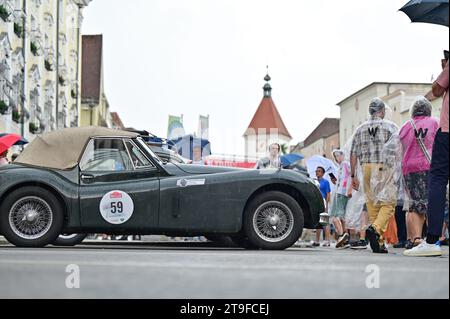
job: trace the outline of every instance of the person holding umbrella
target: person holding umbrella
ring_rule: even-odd
[[[444,69],[432,86],[432,91],[426,96],[444,97],[440,117],[440,127],[436,134],[434,141],[431,158],[431,165],[428,182],[428,228],[426,240],[419,245],[403,253],[407,256],[441,256],[442,252],[439,239],[441,235],[444,222],[446,195],[446,190],[449,179],[449,62],[447,61]]]
[[[435,136],[431,158],[431,165],[428,182],[428,228],[426,240],[419,245],[403,253],[407,256],[442,256],[442,251],[440,245],[439,239],[444,221],[446,196],[446,188],[449,181],[449,62],[449,55],[448,51],[444,51],[444,59],[441,61],[443,70],[437,79],[433,84],[432,89],[425,97],[431,101],[439,97],[444,97],[440,118],[440,127]],[[406,14],[410,18],[412,22],[418,22],[436,24],[449,27],[449,0],[411,0],[399,10]]]

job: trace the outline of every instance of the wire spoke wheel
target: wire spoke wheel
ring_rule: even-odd
[[[52,226],[53,218],[53,212],[49,204],[41,198],[34,196],[29,196],[18,199],[12,206],[9,213],[9,223],[12,230],[16,235],[24,239],[31,240],[40,238],[46,234]]]
[[[292,232],[294,225],[294,216],[290,208],[282,202],[276,201],[268,201],[259,206],[253,216],[253,227],[257,235],[262,239],[269,242],[280,242],[287,238]]]

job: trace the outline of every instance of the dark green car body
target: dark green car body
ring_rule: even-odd
[[[156,158],[148,150],[142,149],[155,166],[151,168],[131,171],[86,173],[80,171],[79,165],[71,170],[58,170],[15,164],[0,168],[0,202],[16,189],[27,186],[37,186],[55,194],[63,206],[65,219],[63,233],[153,234],[163,234],[171,236],[180,236],[216,234],[234,234],[241,231],[243,224],[243,217],[246,206],[255,196],[268,191],[280,191],[291,195],[300,205],[303,211],[305,228],[319,228],[319,215],[324,212],[324,204],[319,188],[304,174],[289,170],[264,171],[205,166],[164,164]],[[99,207],[102,197],[114,190],[119,190],[128,194],[134,203],[134,211],[131,218],[123,224],[117,225],[109,223],[101,216]],[[188,185],[191,180],[203,181],[198,185]]]

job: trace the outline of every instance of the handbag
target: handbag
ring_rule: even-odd
[[[432,159],[424,143],[422,136],[419,134],[417,134],[418,131],[415,123],[413,119],[410,119],[410,122],[414,129],[416,133],[416,135],[415,133],[416,139],[424,154],[427,161],[431,164]]]

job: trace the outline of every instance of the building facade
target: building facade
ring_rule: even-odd
[[[104,90],[103,63],[103,35],[83,35],[82,40],[82,77],[81,100],[81,111],[80,126],[96,126],[111,127],[112,125],[109,103]]]
[[[83,19],[82,11],[92,0],[0,0],[0,131],[20,134],[31,140],[35,134],[66,127],[78,126],[81,103],[80,96],[81,60],[81,35],[80,31]]]
[[[300,154],[304,156],[306,160],[315,155],[325,156],[323,157],[331,158],[333,150],[340,147],[339,128],[339,124],[340,120],[335,118],[325,118],[313,131],[303,142],[301,142],[291,149],[291,152]]]
[[[263,98],[249,126],[244,134],[245,144],[245,156],[250,159],[259,158],[267,156],[269,144],[276,143],[288,146],[292,138],[282,119],[282,118],[272,98],[272,88],[269,83],[271,79],[268,73],[264,79],[266,83],[263,88],[264,92]]]
[[[125,126],[122,121],[118,113],[116,112],[110,112],[111,118],[111,124],[112,124],[111,128],[120,130],[124,130],[125,128]]]
[[[343,148],[349,142],[356,128],[369,118],[368,107],[371,99],[378,97],[382,98],[390,108],[387,113],[387,118],[391,120],[400,126],[408,120],[410,116],[409,111],[417,96],[422,95],[426,95],[431,89],[432,85],[424,83],[400,83],[374,82],[346,98],[337,104],[340,108],[340,144]],[[432,101],[433,109],[433,116],[439,118],[440,111],[442,106],[442,98]]]

